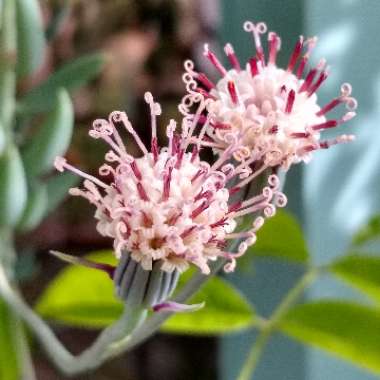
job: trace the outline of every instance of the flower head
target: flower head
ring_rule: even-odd
[[[208,262],[223,256],[229,260],[225,270],[233,270],[236,258],[243,254],[249,245],[255,242],[255,232],[263,225],[264,218],[274,215],[276,205],[283,206],[287,200],[279,190],[279,180],[274,174],[268,178],[268,185],[263,188],[261,193],[244,201],[232,201],[232,195],[242,190],[259,172],[253,173],[247,162],[234,166],[229,161],[239,145],[232,143],[219,159],[211,165],[201,160],[199,154],[198,139],[192,136],[200,114],[204,106],[202,102],[197,117],[191,121],[184,117],[181,134],[176,133],[176,124],[172,119],[167,128],[168,146],[160,148],[157,141],[156,118],[161,112],[159,104],[155,103],[151,94],[146,92],[145,99],[150,106],[152,131],[150,151],[148,150],[132,126],[126,114],[118,111],[111,113],[108,120],[100,119],[95,121],[89,133],[91,137],[103,139],[112,149],[105,154],[106,163],[100,167],[99,173],[103,180],[78,170],[61,157],[56,158],[56,168],[61,171],[68,169],[84,178],[83,188],[74,188],[69,191],[72,195],[84,197],[96,207],[95,217],[98,221],[97,228],[100,234],[113,238],[117,257],[122,258],[124,252],[128,252],[133,261],[140,264],[143,270],[150,271],[158,264],[161,270],[168,273],[175,271],[183,272],[191,264],[197,265],[204,274],[210,273]],[[125,129],[134,139],[141,151],[141,156],[136,158],[128,153],[119,132],[120,128]],[[255,215],[252,227],[247,231],[234,233],[237,218],[246,214]],[[236,252],[225,251],[229,239],[241,239]]]
[[[353,136],[344,134],[332,140],[321,140],[320,135],[321,131],[337,127],[355,116],[356,100],[351,97],[351,85],[342,84],[340,95],[325,105],[319,106],[316,93],[328,76],[329,70],[324,59],[320,60],[316,66],[308,68],[310,55],[316,43],[316,38],[305,39],[302,35],[297,41],[286,68],[279,68],[276,63],[277,54],[281,46],[280,37],[274,32],[268,32],[268,54],[265,54],[260,38],[268,31],[264,23],[245,22],[244,30],[252,34],[256,50],[256,53],[245,66],[241,65],[230,43],[224,49],[232,69],[227,70],[212,51],[205,45],[204,55],[211,63],[222,78],[215,84],[203,73],[196,72],[192,61],[185,61],[186,72],[183,77],[188,93],[183,99],[179,109],[187,116],[191,116],[193,104],[199,100],[199,93],[208,100],[209,118],[200,120],[204,125],[205,144],[213,147],[215,151],[220,153],[230,145],[231,135],[241,142],[241,149],[235,151],[235,158],[239,160],[248,158],[253,153],[270,167],[280,166],[287,170],[291,164],[309,160],[313,150],[328,148],[332,145],[353,140]],[[340,104],[345,104],[348,110],[341,118],[331,119],[327,117],[328,113]]]

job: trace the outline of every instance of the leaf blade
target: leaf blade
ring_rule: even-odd
[[[331,264],[329,268],[330,272],[343,281],[366,294],[371,298],[380,304],[380,258],[378,257],[360,254],[350,254],[344,256]]]
[[[349,361],[356,365],[375,373],[380,373],[380,311],[363,305],[345,301],[321,301],[297,306],[288,313],[279,327],[282,332],[301,342],[324,350],[338,357]]]
[[[18,105],[19,112],[29,114],[33,114],[41,112],[45,112],[51,110],[54,105],[54,98],[57,91],[61,88],[65,88],[69,91],[76,89],[87,83],[92,79],[99,74],[103,67],[105,62],[105,57],[101,54],[90,54],[83,57],[73,60],[57,70],[44,82],[30,91],[23,97]]]
[[[58,92],[56,99],[56,103],[53,111],[39,129],[35,135],[23,149],[22,155],[26,171],[29,176],[39,175],[51,169],[54,163],[55,157],[64,154],[69,145],[73,131],[74,117],[73,105],[66,90],[62,89]]]
[[[268,257],[285,260],[297,263],[306,263],[309,259],[308,249],[300,226],[294,217],[290,214],[282,210],[278,210],[275,216],[267,220],[262,228],[257,233],[257,242],[247,251],[246,256]]]
[[[255,313],[253,308],[248,302],[244,296],[229,283],[221,278],[214,277],[207,281],[197,294],[190,298],[188,302],[190,304],[206,303],[202,309],[193,313],[181,313],[175,314],[165,322],[161,329],[163,332],[177,334],[206,335],[219,335],[239,331],[253,326],[255,322]],[[189,279],[192,273],[188,271],[181,276],[179,287],[184,285]]]
[[[38,0],[16,0],[17,8],[16,18],[17,22],[17,44],[18,48],[17,67],[18,75],[23,76],[29,75],[36,71],[42,64],[45,54],[45,40],[41,12]]]

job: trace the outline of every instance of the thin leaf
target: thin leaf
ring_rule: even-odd
[[[17,224],[24,210],[27,199],[27,186],[24,168],[20,155],[16,147],[11,144],[0,158],[0,225],[13,226]]]
[[[61,89],[56,98],[56,104],[53,111],[39,129],[35,136],[27,143],[22,152],[22,155],[27,174],[31,177],[38,175],[52,169],[56,156],[64,154],[69,145],[72,134],[74,120],[73,107],[69,96],[65,89]]]
[[[353,244],[356,245],[361,245],[369,242],[373,240],[380,240],[380,215],[375,215],[377,216],[373,216],[369,221],[368,224],[361,228],[356,234],[353,239]]]
[[[189,304],[199,304],[205,301],[205,307],[194,313],[182,313],[173,315],[162,327],[162,331],[170,333],[196,335],[220,335],[242,330],[253,326],[256,322],[253,308],[246,299],[233,285],[218,277],[213,277],[201,288],[199,292],[188,301]],[[180,278],[179,288],[187,282],[193,273],[192,271],[186,271]]]
[[[362,291],[376,301],[380,303],[380,259],[379,257],[354,254],[350,254],[334,262],[329,268],[332,273],[350,285]]]
[[[19,380],[21,375],[19,365],[16,346],[15,341],[13,320],[10,312],[6,305],[0,300],[0,369],[0,379],[9,380]]]
[[[347,360],[355,364],[372,372],[380,373],[380,311],[369,307],[353,303],[340,301],[322,301],[301,305],[296,307],[289,312],[280,326],[281,331],[301,342],[320,348],[336,356]]]
[[[70,325],[91,328],[101,328],[107,326],[119,318],[123,310],[123,304],[114,295],[114,287],[113,283],[106,274],[100,271],[78,266],[66,266],[54,279],[43,293],[36,306],[37,311],[44,317]],[[87,260],[113,265],[117,262],[113,255],[112,251],[101,251],[86,256]]]
[[[17,64],[17,71],[20,76],[26,76],[31,74],[37,70],[41,65],[45,56],[45,40],[42,20],[40,7],[37,0],[16,0],[17,8],[16,7],[17,33],[17,43],[18,47]]]
[[[53,176],[46,181],[48,200],[47,209],[47,213],[53,211],[63,200],[68,194],[68,190],[73,187],[79,182],[79,178],[68,172],[63,172],[65,173],[60,173]]]
[[[303,234],[302,230],[295,218],[291,215],[282,210],[279,210],[274,217],[267,220],[262,228],[257,232],[257,241],[249,250],[246,254],[246,256],[252,255],[264,257],[270,257],[282,259],[288,261],[303,263],[308,261],[308,249]]]
[[[92,54],[77,59],[65,65],[54,73],[44,82],[39,86],[34,88],[24,96],[18,106],[19,112],[24,113],[31,114],[49,111],[53,108],[56,94],[59,89],[63,87],[70,91],[78,88],[84,85],[99,74],[103,67],[105,62],[105,57],[100,54]]]
[[[48,197],[47,192],[46,185],[37,182],[30,186],[29,191],[29,195],[27,203],[23,214],[17,227],[19,230],[24,231],[32,230],[34,228],[40,223],[46,214],[47,207],[48,203]]]

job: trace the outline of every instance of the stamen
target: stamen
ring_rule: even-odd
[[[275,64],[276,62],[277,54],[280,49],[281,45],[281,40],[278,35],[274,32],[270,32],[268,35],[269,47],[269,56],[268,63],[271,64]]]
[[[100,187],[104,188],[105,189],[109,188],[109,186],[97,178],[86,173],[82,171],[67,163],[66,159],[62,157],[57,157],[55,160],[55,166],[58,171],[63,172],[64,170],[65,169],[70,171],[82,177],[91,181]]]
[[[288,72],[292,72],[301,53],[303,46],[303,40],[304,42],[303,36],[300,36],[299,39],[296,44],[293,51],[288,64],[287,69]]]
[[[308,90],[308,97],[309,97],[317,91],[323,82],[327,79],[328,75],[328,71],[326,70],[322,72],[321,71],[320,75],[317,80]]]
[[[250,70],[252,77],[257,76],[259,72],[257,60],[256,58],[250,58],[249,62]]]
[[[199,73],[196,75],[196,79],[200,82],[209,90],[215,88],[215,84],[206,76],[207,75],[203,73]]]
[[[204,47],[204,54],[215,67],[223,77],[227,74],[227,71],[217,58],[215,54],[209,50],[209,48],[208,44],[205,44]]]
[[[236,106],[239,102],[239,100],[237,92],[236,87],[233,81],[228,81],[228,90],[232,101]]]
[[[231,44],[227,43],[224,48],[224,50],[230,62],[230,63],[235,70],[239,72],[241,69],[240,63]]]
[[[311,126],[310,128],[316,131],[324,129],[328,129],[336,127],[338,125],[338,121],[336,120],[328,120],[328,121],[318,124]]]
[[[149,201],[149,199],[143,186],[141,182],[138,182],[136,185],[138,191],[139,197],[140,195],[141,200],[148,201]]]
[[[294,90],[290,90],[288,94],[288,96],[286,105],[285,109],[285,113],[290,114],[292,111],[293,106],[295,99],[295,92]]]

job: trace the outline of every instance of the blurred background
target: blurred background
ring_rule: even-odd
[[[244,20],[265,21],[271,30],[276,30],[282,38],[281,62],[285,63],[298,35],[318,35],[321,41],[313,56],[326,58],[332,67],[331,76],[321,92],[322,104],[337,94],[340,84],[347,81],[352,84],[359,103],[358,117],[349,123],[347,133],[356,133],[357,141],[349,146],[340,146],[323,153],[318,153],[311,165],[294,168],[287,179],[286,191],[289,195],[291,211],[298,217],[307,233],[309,245],[317,261],[322,262],[338,255],[344,251],[354,231],[380,210],[380,127],[380,45],[375,41],[379,33],[380,3],[376,0],[235,0],[71,0],[44,0],[41,5],[46,30],[51,36],[43,65],[38,72],[20,83],[21,92],[40,82],[64,63],[89,52],[103,52],[107,58],[101,74],[88,85],[72,93],[75,109],[75,126],[73,140],[68,155],[70,161],[89,172],[95,172],[102,160],[106,148],[87,136],[88,129],[94,119],[107,116],[114,109],[125,109],[140,135],[148,139],[149,118],[142,94],[149,89],[163,106],[163,115],[160,119],[162,134],[168,119],[178,117],[177,105],[185,90],[181,80],[183,61],[191,56],[204,71],[210,70],[201,58],[203,43],[207,41],[219,51],[225,42],[232,42],[243,62],[253,53],[252,39],[241,30]],[[220,339],[178,336],[158,334],[136,350],[110,362],[94,373],[80,376],[75,379],[108,379],[155,380],[220,379],[227,380],[235,378],[253,338],[249,333]],[[22,289],[28,302],[33,304],[46,284],[64,266],[46,253],[51,248],[77,254],[110,247],[111,243],[96,233],[92,208],[83,200],[72,198],[67,200],[34,231],[20,236],[17,243],[21,258],[19,266],[24,278]],[[275,337],[269,346],[259,367],[255,379],[276,380],[372,379],[376,378],[347,364],[295,343],[283,337]],[[254,274],[239,271],[231,277],[264,315],[269,313],[300,274],[297,270],[284,264],[268,265],[258,263]],[[96,332],[57,326],[59,338],[74,352],[80,352],[94,337]],[[315,284],[308,298],[351,295],[346,288],[332,282]],[[36,346],[34,354],[38,379],[62,379]]]

